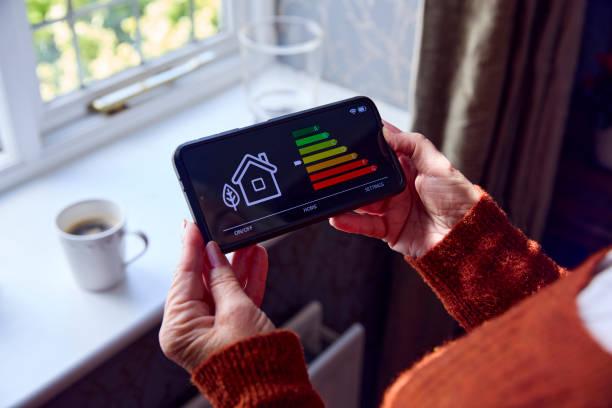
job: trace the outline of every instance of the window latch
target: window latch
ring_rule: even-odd
[[[93,112],[110,115],[121,111],[127,109],[129,101],[142,94],[149,92],[154,89],[171,83],[200,68],[215,59],[216,55],[214,51],[207,51],[183,63],[126,86],[96,98],[88,105],[88,109]]]

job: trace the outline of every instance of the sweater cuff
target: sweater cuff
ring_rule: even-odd
[[[192,373],[192,382],[209,400],[216,407],[251,406],[282,401],[288,402],[305,398],[318,398],[310,383],[300,341],[294,333],[284,330],[278,330],[271,333],[255,336],[233,344],[212,355],[198,366]]]
[[[486,320],[504,312],[517,302],[558,278],[560,273],[560,268],[544,254],[537,243],[528,239],[524,234],[510,223],[506,215],[486,192],[482,197],[466,215],[448,234],[445,238],[420,258],[405,257],[407,261],[418,271],[441,299],[449,313],[466,329],[471,329]]]

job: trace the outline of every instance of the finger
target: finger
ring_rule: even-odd
[[[445,177],[449,175],[452,167],[447,157],[438,150],[431,141],[424,139],[419,143],[418,143],[413,153],[410,157],[412,163],[417,172],[435,176]]]
[[[424,173],[435,176],[447,176],[452,167],[448,159],[435,146],[432,142],[419,133],[411,133],[407,132],[399,133],[393,133],[387,128],[383,128],[383,133],[387,141],[394,150],[400,155],[405,155],[409,157],[416,170],[420,173]]]
[[[341,215],[330,218],[330,224],[335,228],[341,231],[355,234],[359,234],[380,239],[383,239],[386,235],[386,226],[382,217],[366,214],[346,213]]]
[[[183,238],[183,247],[196,248],[197,262],[197,272],[203,285],[204,299],[209,305],[212,305],[212,297],[208,288],[204,273],[212,268],[204,247],[205,247],[205,242],[196,224],[185,220],[185,224]],[[181,266],[182,260],[180,261],[178,271],[182,270]]]
[[[383,119],[382,121],[384,126],[385,127],[389,129],[392,133],[401,133],[402,131],[394,125],[387,121]]]
[[[212,295],[217,313],[223,313],[224,309],[239,297],[245,295],[239,284],[235,274],[227,258],[221,251],[218,244],[213,241],[207,243],[206,250],[212,268],[209,272],[209,288]]]
[[[209,307],[211,311],[214,311],[214,301],[207,281],[207,277],[211,274],[209,273],[212,268],[211,264],[205,249],[201,252],[203,252],[203,264],[201,276],[201,280],[203,284],[204,290],[204,301]]]
[[[247,283],[249,271],[251,268],[251,260],[256,246],[251,246],[249,247],[240,249],[234,252],[233,258],[231,262],[232,268],[240,285],[240,286],[244,288],[246,283]]]
[[[359,208],[354,211],[360,214],[365,214],[380,215],[384,214],[388,204],[388,200],[385,199]]]
[[[206,315],[210,314],[210,306],[212,303],[205,300],[211,296],[207,296],[202,277],[204,266],[204,261],[205,255],[202,238],[197,227],[192,223],[184,221],[183,242],[183,248],[180,260],[175,272],[172,284],[167,297],[164,311],[164,315],[170,313],[182,304],[189,301],[202,301],[203,313]]]
[[[172,298],[177,301],[196,300],[203,300],[204,292],[204,286],[202,278],[202,274],[204,270],[204,262],[205,255],[202,237],[196,225],[190,222],[186,222],[184,230],[183,241],[183,247],[181,257],[175,273],[170,293]]]
[[[424,137],[417,133],[410,133],[406,132],[400,133],[395,133],[391,131],[388,127],[383,127],[383,135],[385,139],[392,149],[398,153],[404,154],[412,156],[415,150],[417,145]]]
[[[405,155],[398,155],[398,160],[406,178],[406,183],[408,189],[414,184],[414,181],[418,173],[417,169],[412,159]]]
[[[259,245],[253,247],[253,251],[251,253],[251,267],[249,271],[247,285],[245,289],[247,296],[249,296],[255,305],[260,306],[263,301],[266,285],[268,269],[268,257],[266,249]]]

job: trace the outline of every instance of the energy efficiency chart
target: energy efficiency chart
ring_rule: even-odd
[[[337,139],[331,137],[329,132],[321,130],[319,124],[292,131],[292,135],[302,160],[294,161],[295,166],[304,165],[315,191],[352,180],[377,171],[377,166],[369,163],[366,158],[359,158],[358,153],[348,152],[348,147],[340,145]]]

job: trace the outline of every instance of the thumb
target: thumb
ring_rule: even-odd
[[[228,260],[221,250],[219,246],[216,242],[212,241],[206,245],[206,252],[212,268],[211,267],[209,278],[209,288],[213,298],[217,312],[222,312],[223,307],[245,295]]]
[[[399,133],[394,131],[387,126],[383,127],[383,136],[387,142],[396,153],[406,155],[410,157],[414,154],[420,140],[424,138],[421,134],[404,132]]]
[[[202,280],[202,273],[204,270],[204,262],[205,262],[203,250],[204,243],[198,228],[194,223],[184,221],[183,245],[183,249],[180,262],[177,267],[174,277],[172,287],[173,299],[182,301],[191,300],[205,300],[205,289]]]

